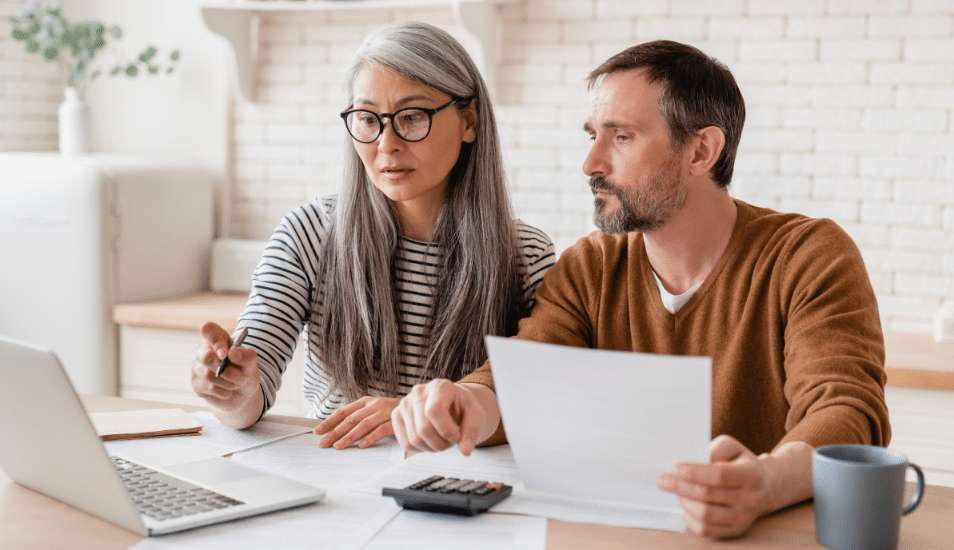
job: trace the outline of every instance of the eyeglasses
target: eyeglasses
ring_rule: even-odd
[[[454,99],[448,103],[435,109],[419,108],[404,108],[391,113],[378,114],[368,110],[350,110],[340,114],[350,135],[357,141],[363,143],[372,143],[383,133],[384,125],[383,119],[390,119],[395,133],[402,139],[409,142],[419,142],[426,138],[430,132],[434,115],[459,101]]]

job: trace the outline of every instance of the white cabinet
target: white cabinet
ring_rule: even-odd
[[[147,299],[197,290],[208,287],[209,251],[212,239],[213,193],[211,176],[199,167],[178,159],[108,155],[65,156],[54,153],[0,153],[0,317],[0,334],[53,349],[58,354],[74,386],[80,393],[116,395],[118,378],[117,359],[117,331],[110,318],[110,307],[119,302]]]
[[[954,487],[954,391],[892,386],[887,386],[885,392],[893,434],[889,447],[905,454],[911,462],[918,464],[924,471],[927,483]],[[913,475],[908,479],[914,481]]]
[[[204,293],[148,302],[120,304],[113,308],[113,319],[120,327],[120,397],[202,406],[207,405],[191,390],[190,369],[200,337],[198,328],[206,321],[215,321],[231,333],[244,306],[245,296]],[[282,378],[282,384],[275,404],[268,413],[304,417],[310,407],[303,397],[302,386],[305,344],[300,341],[295,353]]]

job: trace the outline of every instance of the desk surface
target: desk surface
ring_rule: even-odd
[[[715,548],[726,550],[745,548],[823,548],[815,542],[812,503],[805,503],[760,519],[745,537],[731,541],[713,542],[689,535],[660,531],[572,523],[549,520],[546,547],[551,550],[587,548],[600,549],[698,549]],[[0,548],[7,550],[33,549],[108,550],[126,550],[141,540],[139,536],[15,484],[0,472]],[[920,507],[903,520],[899,550],[954,548],[954,488],[930,486]],[[177,407],[192,412],[201,408],[102,396],[83,396],[89,412],[114,411],[169,407]],[[310,426],[316,425],[314,420],[268,415],[267,420]]]

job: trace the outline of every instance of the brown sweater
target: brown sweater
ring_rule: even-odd
[[[712,435],[730,434],[759,455],[789,441],[803,441],[815,446],[832,443],[863,443],[887,445],[891,436],[884,394],[884,346],[877,304],[861,255],[850,237],[832,221],[779,213],[737,201],[738,218],[725,252],[698,291],[674,316],[662,304],[640,232],[614,236],[595,231],[564,252],[536,292],[536,305],[531,316],[521,321],[516,338],[574,346],[712,358]],[[463,380],[493,387],[489,362]],[[487,444],[506,441],[501,427]]]

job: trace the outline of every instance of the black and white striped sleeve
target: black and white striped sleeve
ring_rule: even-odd
[[[556,261],[555,247],[551,239],[542,231],[517,220],[518,237],[522,253],[522,259],[525,269],[525,278],[523,288],[523,300],[528,311],[532,308],[535,302],[534,295],[536,289],[540,285],[545,274]]]
[[[289,212],[275,230],[252,277],[252,289],[245,308],[238,321],[237,332],[246,326],[249,330],[245,344],[257,350],[260,382],[265,401],[263,413],[274,404],[285,368],[291,359],[303,328],[311,316],[311,302],[318,274],[320,246],[329,224],[330,214],[325,201],[318,200]]]

